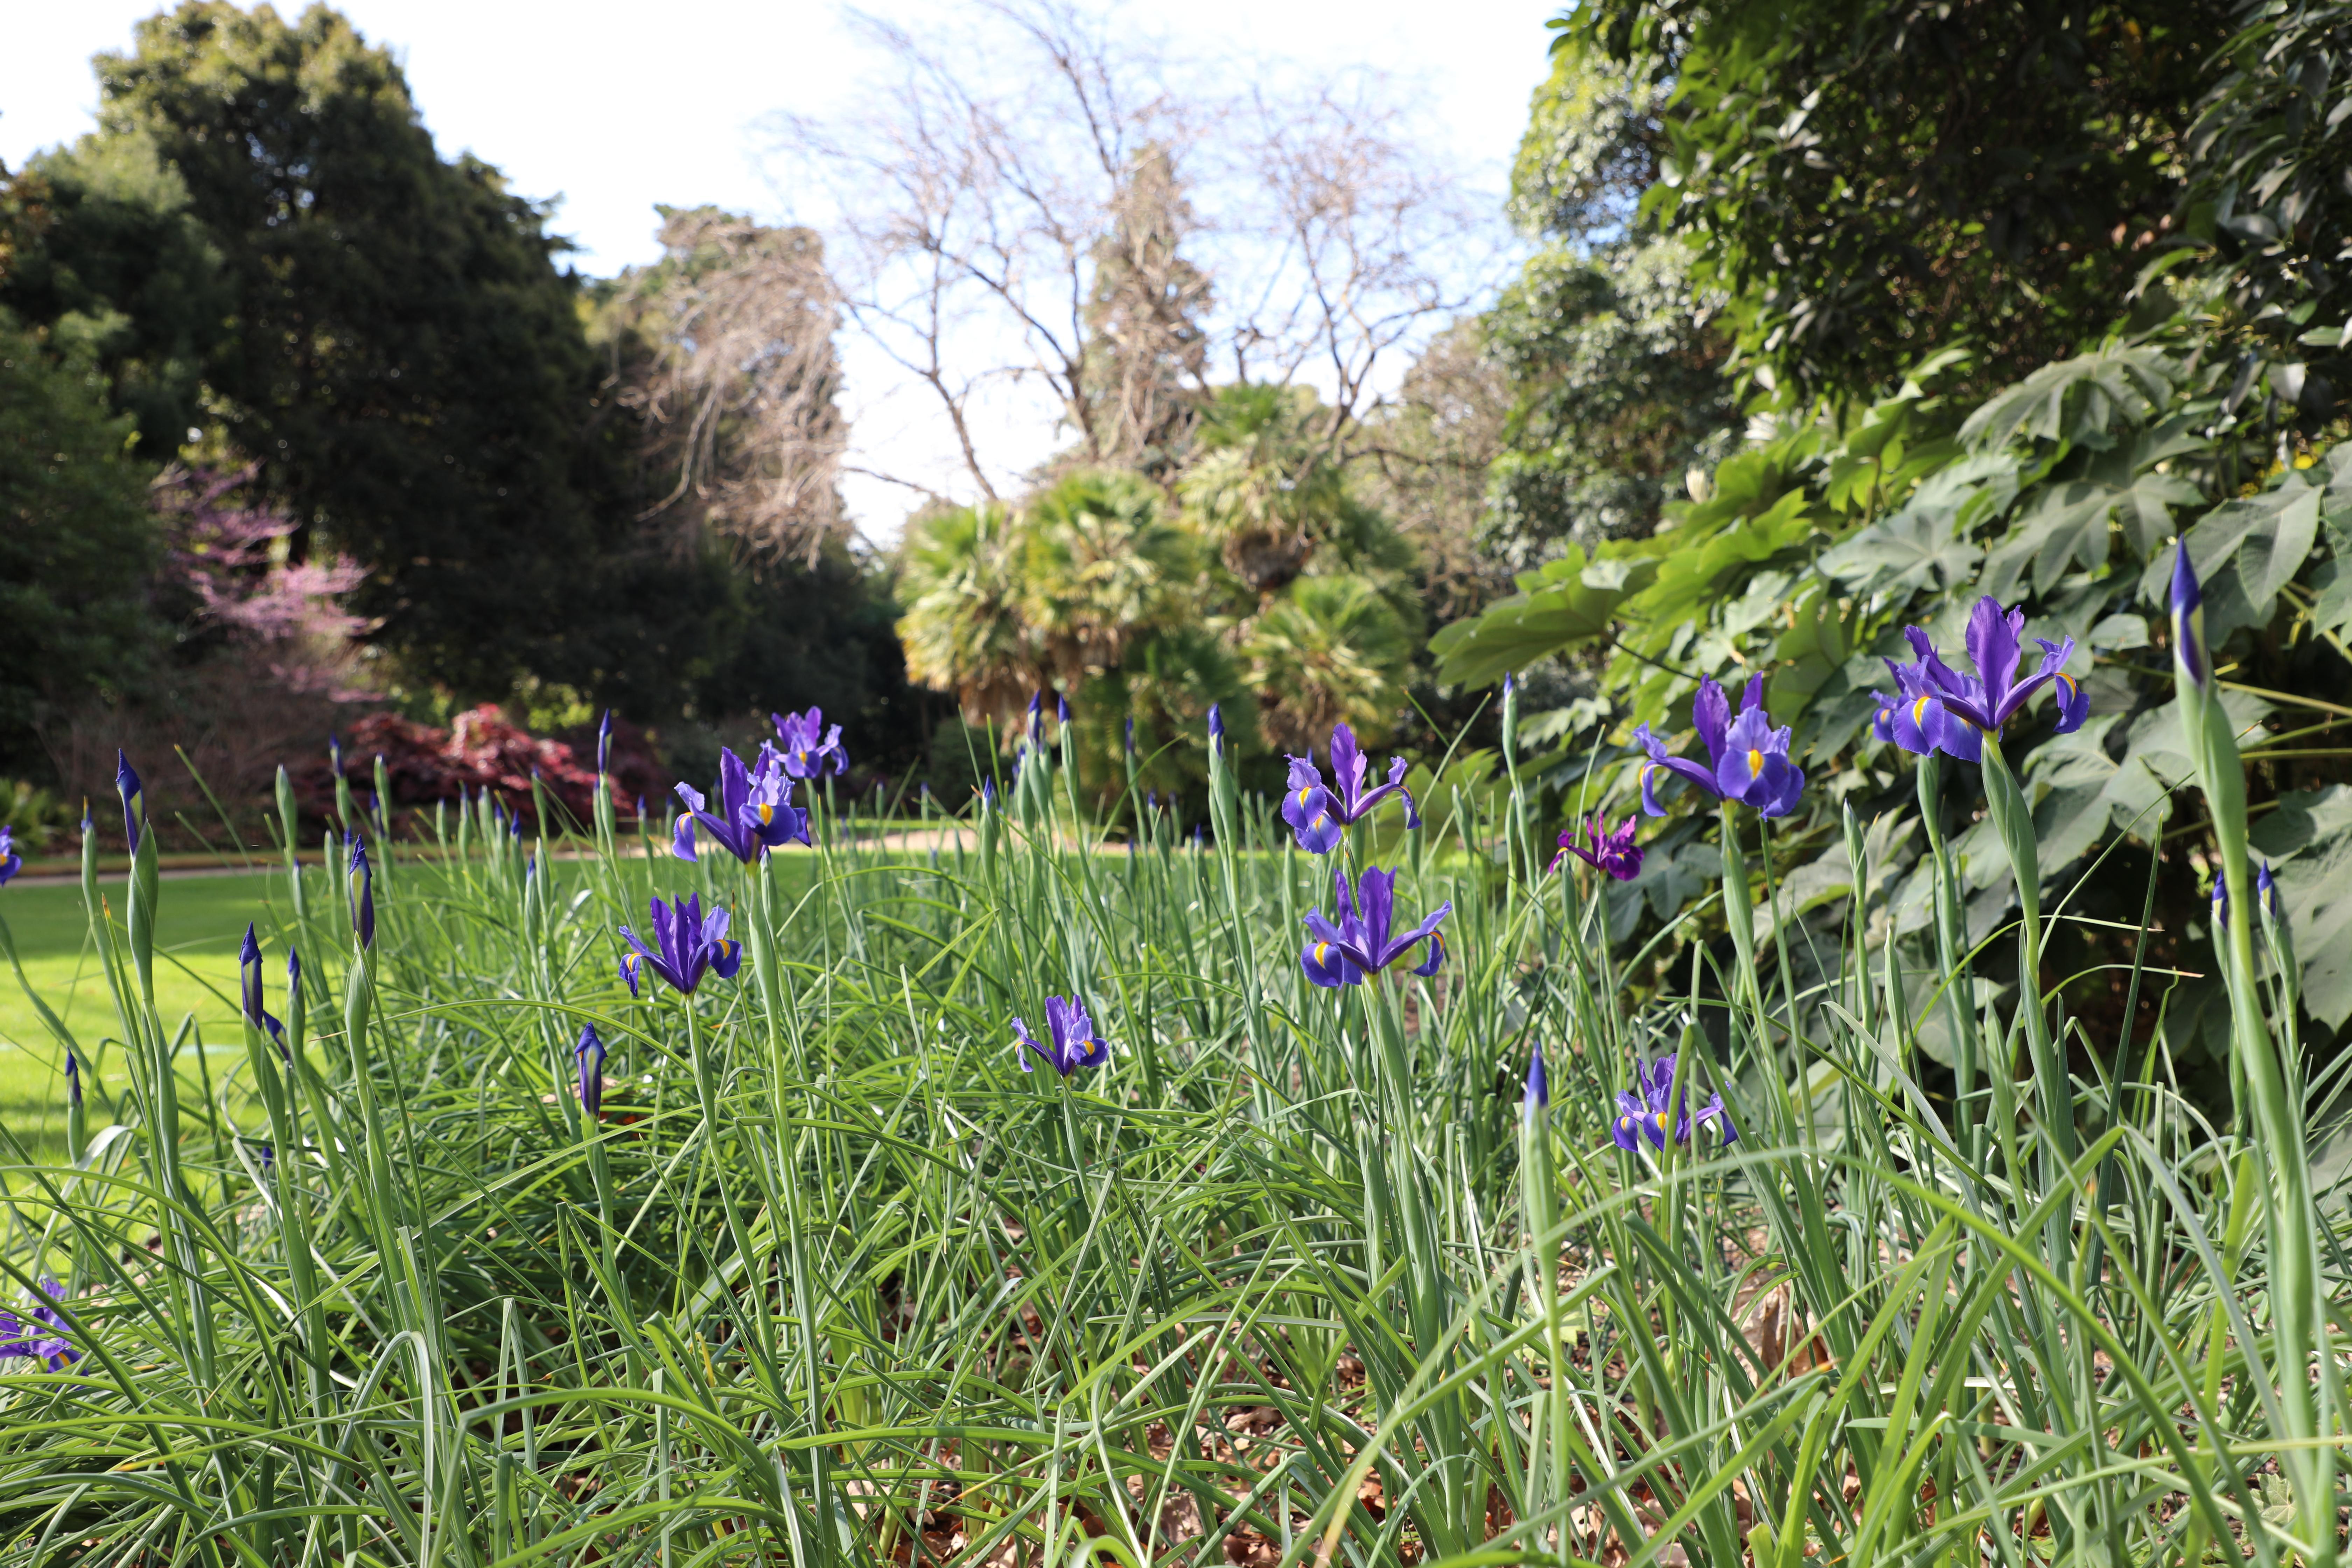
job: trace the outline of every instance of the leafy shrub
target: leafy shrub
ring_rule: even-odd
[[[1852,413],[1820,405],[1717,467],[1705,500],[1673,508],[1654,539],[1604,542],[1521,575],[1522,593],[1436,638],[1448,677],[1475,683],[1561,649],[1607,647],[1601,685],[1622,721],[1682,726],[1698,678],[1766,671],[1773,721],[1795,726],[1797,752],[1827,783],[1811,816],[1777,835],[1785,917],[1830,916],[1853,890],[1837,820],[1845,806],[1873,828],[1896,936],[1915,940],[1929,921],[1917,807],[1897,753],[1871,730],[1905,625],[1928,626],[1948,651],[1980,594],[2023,606],[2035,634],[2078,640],[2070,671],[2091,690],[2091,718],[2081,731],[2036,746],[2045,718],[2009,740],[2036,813],[2045,902],[2076,890],[2073,910],[2128,930],[2076,925],[2042,980],[2073,978],[2073,1005],[2109,1007],[2098,966],[2128,958],[2147,900],[2158,958],[2208,919],[2203,816],[2179,790],[2189,771],[2174,709],[2164,605],[2175,538],[2184,539],[2206,587],[2207,632],[2250,763],[2257,848],[2273,857],[2298,945],[2304,1007],[2325,1033],[2352,1021],[2352,975],[2340,957],[2352,911],[2330,892],[2352,847],[2342,729],[2352,710],[2352,580],[2341,565],[2352,542],[2352,447],[2298,446],[2258,375],[2196,351],[2196,337],[2179,325],[2053,364],[1970,409],[1937,395],[1958,356],[1932,359],[1893,395]],[[1687,866],[1712,862],[1701,823],[1676,815],[1612,912],[1620,936],[1655,929],[1700,890]],[[1973,938],[1990,932],[2016,908],[2006,857],[1965,781],[1948,771],[1942,809],[1964,861]],[[2204,1058],[2226,1025],[2216,980],[2181,975],[2168,1005],[2172,1044],[2189,1062]],[[1576,792],[1600,782],[1565,766],[1553,782]]]
[[[530,826],[541,826],[535,784],[576,824],[590,821],[595,776],[593,744],[584,757],[564,742],[534,736],[506,720],[497,706],[485,704],[458,715],[446,730],[389,712],[370,715],[354,726],[336,756],[310,763],[292,773],[297,801],[310,817],[336,819],[336,763],[359,802],[372,801],[380,761],[394,808],[417,808],[488,795]],[[667,773],[652,753],[642,731],[616,722],[611,764],[617,809],[627,815],[641,797],[650,809],[667,787]]]

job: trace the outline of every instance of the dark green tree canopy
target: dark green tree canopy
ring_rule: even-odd
[[[0,186],[0,293],[22,318],[47,325],[54,356],[92,364],[106,379],[114,405],[136,418],[138,455],[158,464],[169,458],[193,428],[206,420],[201,392],[209,360],[227,342],[236,303],[218,250],[193,213],[185,183],[146,137],[89,137],[72,146],[37,155],[18,177]]]
[[[41,772],[32,729],[44,704],[135,685],[155,647],[155,631],[146,603],[147,577],[157,552],[152,521],[146,511],[145,468],[125,454],[131,421],[109,415],[99,374],[86,363],[55,363],[5,310],[0,310],[0,767],[15,773]]]
[[[1673,146],[1644,205],[1664,226],[1696,238],[1702,284],[1729,294],[1739,348],[1769,385],[1857,395],[1895,384],[1908,363],[1958,340],[1973,343],[1981,380],[1995,384],[2070,352],[2105,330],[2180,219],[2183,142],[2217,52],[2231,35],[2233,6],[2213,0],[1854,0],[1792,5],[1780,0],[1594,0],[1562,19],[1568,29],[1676,87],[1665,123]]]
[[[39,190],[12,193],[16,244],[4,296],[61,340],[80,332],[131,370],[117,397],[142,416],[145,445],[170,447],[199,378],[205,406],[306,523],[372,569],[359,603],[413,675],[466,694],[501,695],[520,672],[568,679],[541,655],[600,550],[613,543],[618,508],[601,507],[606,455],[582,435],[595,372],[544,207],[510,194],[488,165],[439,158],[394,60],[322,5],[289,25],[266,5],[247,13],[219,0],[191,0],[140,25],[134,51],[100,57],[100,130],[81,146],[42,163]]]
[[[1739,421],[1723,370],[1728,349],[1719,293],[1701,288],[1687,237],[1661,232],[1638,209],[1663,167],[1668,89],[1647,63],[1615,62],[1581,39],[1570,39],[1537,93],[1514,170],[1511,208],[1521,227],[1548,240],[1485,317],[1485,351],[1513,389],[1502,452],[1490,469],[1483,542],[1511,568],[1533,566],[1568,545],[1647,535],[1694,468],[1704,469],[1732,449]]]

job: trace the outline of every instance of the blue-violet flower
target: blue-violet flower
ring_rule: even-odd
[[[1408,768],[1403,757],[1392,758],[1386,784],[1366,788],[1367,762],[1351,730],[1344,721],[1332,731],[1329,753],[1336,788],[1327,788],[1312,754],[1289,756],[1289,775],[1282,811],[1300,847],[1318,856],[1329,853],[1339,844],[1343,828],[1363,818],[1391,795],[1402,795],[1409,828],[1420,826],[1420,820],[1403,783]]]
[[[679,993],[691,995],[708,971],[723,979],[732,978],[741,964],[741,946],[727,936],[730,917],[726,910],[714,906],[707,915],[700,910],[698,895],[688,893],[670,904],[657,897],[651,900],[650,910],[655,945],[650,947],[626,925],[619,931],[645,965]]]
[[[2044,686],[2055,685],[2058,694],[2058,733],[2077,730],[2087,717],[2088,693],[2063,669],[2076,646],[2071,637],[2057,642],[2036,638],[2043,651],[2040,669],[2022,681],[2016,679],[2025,619],[2021,608],[2004,612],[1997,599],[1985,595],[1972,610],[1966,634],[1966,648],[1978,674],[1963,675],[1945,664],[1924,628],[1906,627],[1906,636],[1919,657],[1915,665],[1886,661],[1898,689],[1895,694],[1880,693],[1875,734],[1917,754],[1937,750],[1964,761],[1980,762],[1984,737],[1999,733]]]
[[[1361,984],[1366,975],[1387,968],[1426,941],[1426,959],[1411,972],[1426,977],[1436,973],[1443,961],[1443,944],[1436,929],[1452,912],[1449,900],[1416,926],[1402,933],[1392,933],[1394,873],[1370,867],[1361,874],[1357,892],[1351,895],[1344,869],[1335,870],[1336,922],[1316,910],[1303,918],[1312,939],[1301,952],[1302,967],[1311,983],[1325,987]]]
[[[1693,703],[1693,726],[1709,755],[1707,763],[1669,755],[1645,722],[1635,729],[1633,738],[1648,754],[1638,771],[1643,812],[1654,816],[1664,815],[1654,795],[1654,774],[1663,768],[1719,800],[1731,800],[1751,805],[1766,817],[1782,816],[1795,806],[1806,779],[1790,757],[1790,728],[1771,729],[1763,703],[1763,679],[1751,677],[1736,720],[1722,687],[1712,679],[1702,680]]]
[[[583,1116],[592,1121],[600,1119],[606,1049],[591,1023],[584,1024],[574,1050],[578,1064],[578,1091]]]
[[[1644,1070],[1637,1066],[1636,1078],[1639,1093],[1622,1090],[1615,1097],[1619,1112],[1612,1124],[1612,1137],[1619,1147],[1636,1152],[1644,1138],[1654,1149],[1664,1150],[1669,1128],[1676,1144],[1689,1144],[1695,1127],[1718,1121],[1721,1139],[1727,1145],[1739,1137],[1717,1093],[1693,1114],[1685,1090],[1681,1106],[1673,1105],[1677,1053],[1667,1053]]]
[[[1079,1068],[1099,1066],[1108,1059],[1108,1044],[1095,1036],[1091,1021],[1081,999],[1049,996],[1046,1005],[1051,1047],[1036,1039],[1024,1020],[1016,1016],[1012,1021],[1019,1063],[1024,1072],[1034,1071],[1027,1053],[1035,1052],[1066,1079]]]
[[[840,742],[841,725],[823,726],[822,709],[814,706],[803,713],[771,713],[781,741],[783,771],[797,780],[845,773],[850,763]]]
[[[805,813],[791,805],[795,781],[786,771],[782,757],[772,752],[763,753],[758,773],[750,772],[732,749],[722,749],[719,774],[709,798],[681,781],[675,787],[676,794],[689,810],[677,820],[672,852],[680,859],[698,860],[696,825],[708,831],[721,847],[747,865],[761,852],[793,840],[810,845]]]

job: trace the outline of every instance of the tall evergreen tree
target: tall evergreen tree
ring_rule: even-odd
[[[158,640],[146,599],[146,575],[157,553],[155,530],[145,508],[145,469],[124,453],[129,420],[110,415],[88,364],[51,364],[33,339],[0,310],[0,773],[16,775],[46,773],[32,729],[44,704],[71,700],[92,690],[118,692],[142,674]]]
[[[118,399],[142,419],[142,448],[176,447],[195,392],[306,524],[371,569],[358,604],[412,674],[467,694],[502,695],[520,674],[573,679],[601,662],[572,629],[605,552],[627,542],[630,520],[610,499],[605,447],[584,437],[596,373],[545,206],[515,195],[488,164],[438,156],[395,60],[322,5],[289,24],[266,5],[246,13],[222,0],[192,0],[141,24],[131,53],[100,56],[100,129],[79,148],[37,161],[10,192],[11,260],[0,296],[59,338],[79,333],[140,376],[119,378]]]

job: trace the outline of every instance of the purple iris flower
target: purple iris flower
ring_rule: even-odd
[[[1661,769],[1673,773],[1717,800],[1731,800],[1752,805],[1765,817],[1780,817],[1793,808],[1804,786],[1804,775],[1790,758],[1790,728],[1772,729],[1763,704],[1761,674],[1751,677],[1736,719],[1723,689],[1714,679],[1702,680],[1693,703],[1693,724],[1708,753],[1708,763],[1669,755],[1645,722],[1633,735],[1649,755],[1639,770],[1643,807],[1647,816],[1664,816],[1654,796],[1654,774]]]
[[[612,731],[612,713],[609,708],[604,711],[600,723],[597,737],[597,772],[601,774],[607,773]]]
[[[1124,752],[1131,758],[1136,752],[1135,738],[1135,722],[1131,715],[1125,720],[1124,733]]]
[[[13,846],[13,825],[0,825],[0,885],[5,885],[21,870],[22,859]]]
[[[1070,722],[1071,711],[1066,695],[1057,692],[1056,713],[1057,725],[1066,726]]]
[[[1209,710],[1207,721],[1209,746],[1213,752],[1222,752],[1225,728],[1222,716],[1220,704],[1213,702]]]
[[[772,713],[772,720],[782,742],[782,756],[783,770],[794,779],[803,779],[843,774],[849,766],[847,755],[840,742],[841,725],[823,726],[822,709],[814,706],[803,713]]]
[[[707,971],[723,979],[734,977],[741,962],[741,945],[727,936],[730,915],[725,909],[715,907],[706,915],[701,911],[698,894],[687,894],[671,905],[656,897],[649,905],[656,946],[649,947],[629,927],[620,927],[620,935],[629,943],[643,964],[681,994],[692,994]]]
[[[2017,679],[2025,618],[2021,608],[2004,612],[1995,598],[1985,596],[1974,606],[1966,633],[1966,648],[1978,674],[1965,676],[1945,664],[1924,628],[1906,627],[1906,636],[1919,657],[1913,666],[1886,661],[1897,686],[1895,694],[1878,693],[1880,708],[1874,725],[1875,734],[1917,754],[1937,749],[1963,761],[1980,761],[1983,738],[1999,732],[2045,686],[2055,685],[2058,694],[2058,733],[2077,730],[2087,717],[2088,693],[2062,669],[2076,647],[2071,637],[2057,642],[2037,638],[2043,654],[2039,670],[2023,680]]]
[[[135,858],[141,843],[143,822],[142,782],[123,753],[119,750],[117,784],[122,804],[128,852]]]
[[[591,1023],[585,1024],[574,1049],[579,1069],[578,1090],[583,1115],[592,1121],[600,1119],[606,1049]]]
[[[281,1023],[267,1012],[264,1006],[261,954],[254,926],[249,922],[239,953],[242,1011],[247,1020],[283,1045],[284,1036]]]
[[[1361,984],[1366,974],[1386,969],[1425,941],[1428,946],[1427,957],[1411,972],[1423,976],[1434,975],[1443,961],[1443,944],[1435,931],[1452,911],[1449,900],[1419,924],[1402,933],[1392,934],[1394,874],[1370,867],[1361,874],[1357,893],[1351,895],[1343,868],[1335,872],[1337,922],[1311,910],[1303,920],[1313,940],[1302,951],[1302,965],[1310,982],[1323,987]]]
[[[2204,647],[2201,592],[2184,539],[2176,545],[2176,560],[2170,593],[2170,616],[2176,660],[2201,690],[2207,684],[2209,670]]]
[[[1612,1123],[1612,1136],[1618,1146],[1630,1152],[1637,1151],[1644,1137],[1654,1149],[1664,1150],[1669,1127],[1677,1144],[1689,1144],[1696,1127],[1717,1121],[1722,1140],[1727,1145],[1739,1137],[1717,1093],[1694,1113],[1688,1104],[1686,1092],[1681,1106],[1673,1105],[1677,1053],[1667,1053],[1644,1070],[1637,1068],[1636,1077],[1639,1092],[1621,1091],[1616,1098],[1619,1113]]]
[[[748,865],[760,852],[793,840],[810,845],[805,813],[790,804],[795,780],[786,772],[782,757],[772,751],[763,754],[759,770],[751,773],[731,749],[722,749],[719,775],[710,799],[681,781],[674,789],[689,812],[677,819],[674,834],[673,853],[680,859],[698,860],[696,830],[698,823],[729,852]]]
[[[619,974],[626,985],[633,999],[640,998],[643,960],[633,951],[622,954],[618,962]]]
[[[1298,845],[1315,856],[1328,854],[1339,844],[1344,826],[1319,770],[1315,766],[1310,754],[1307,757],[1290,756],[1290,773],[1282,808],[1284,818],[1292,826]]]
[[[1540,1040],[1535,1042],[1526,1082],[1522,1113],[1531,1124],[1549,1105],[1549,1081]]]
[[[1026,738],[1034,744],[1042,739],[1042,691],[1034,691],[1026,708]]]
[[[1051,1046],[1038,1041],[1018,1016],[1012,1020],[1019,1064],[1024,1072],[1034,1071],[1028,1054],[1034,1051],[1066,1079],[1079,1068],[1100,1066],[1108,1060],[1108,1044],[1095,1036],[1090,1018],[1080,998],[1048,997],[1046,1004]]]
[[[81,1354],[68,1337],[61,1317],[54,1306],[46,1303],[33,1309],[28,1317],[20,1318],[14,1312],[0,1310],[0,1357],[27,1357],[37,1359],[49,1371],[58,1371],[79,1359]],[[64,1288],[54,1279],[42,1279],[38,1287],[51,1302],[64,1299]]]
[[[71,1106],[79,1107],[83,1102],[83,1091],[81,1083],[79,1064],[73,1049],[68,1047],[64,1071]]]
[[[362,949],[372,948],[375,924],[372,889],[373,875],[362,837],[356,834],[350,834],[351,855],[347,873],[347,890],[353,930]]]
[[[1608,830],[1605,816],[1594,813],[1580,830],[1573,828],[1562,832],[1557,839],[1560,852],[1547,869],[1556,869],[1571,854],[1619,881],[1629,881],[1639,874],[1645,852],[1633,842],[1636,818],[1630,815],[1617,829]]]
[[[1339,844],[1342,829],[1364,817],[1391,795],[1402,795],[1409,828],[1421,825],[1411,796],[1402,784],[1409,767],[1403,757],[1392,758],[1386,784],[1366,788],[1367,762],[1350,728],[1343,722],[1334,727],[1329,753],[1336,788],[1327,788],[1311,754],[1292,757],[1282,813],[1302,847],[1316,855],[1327,854]]]

